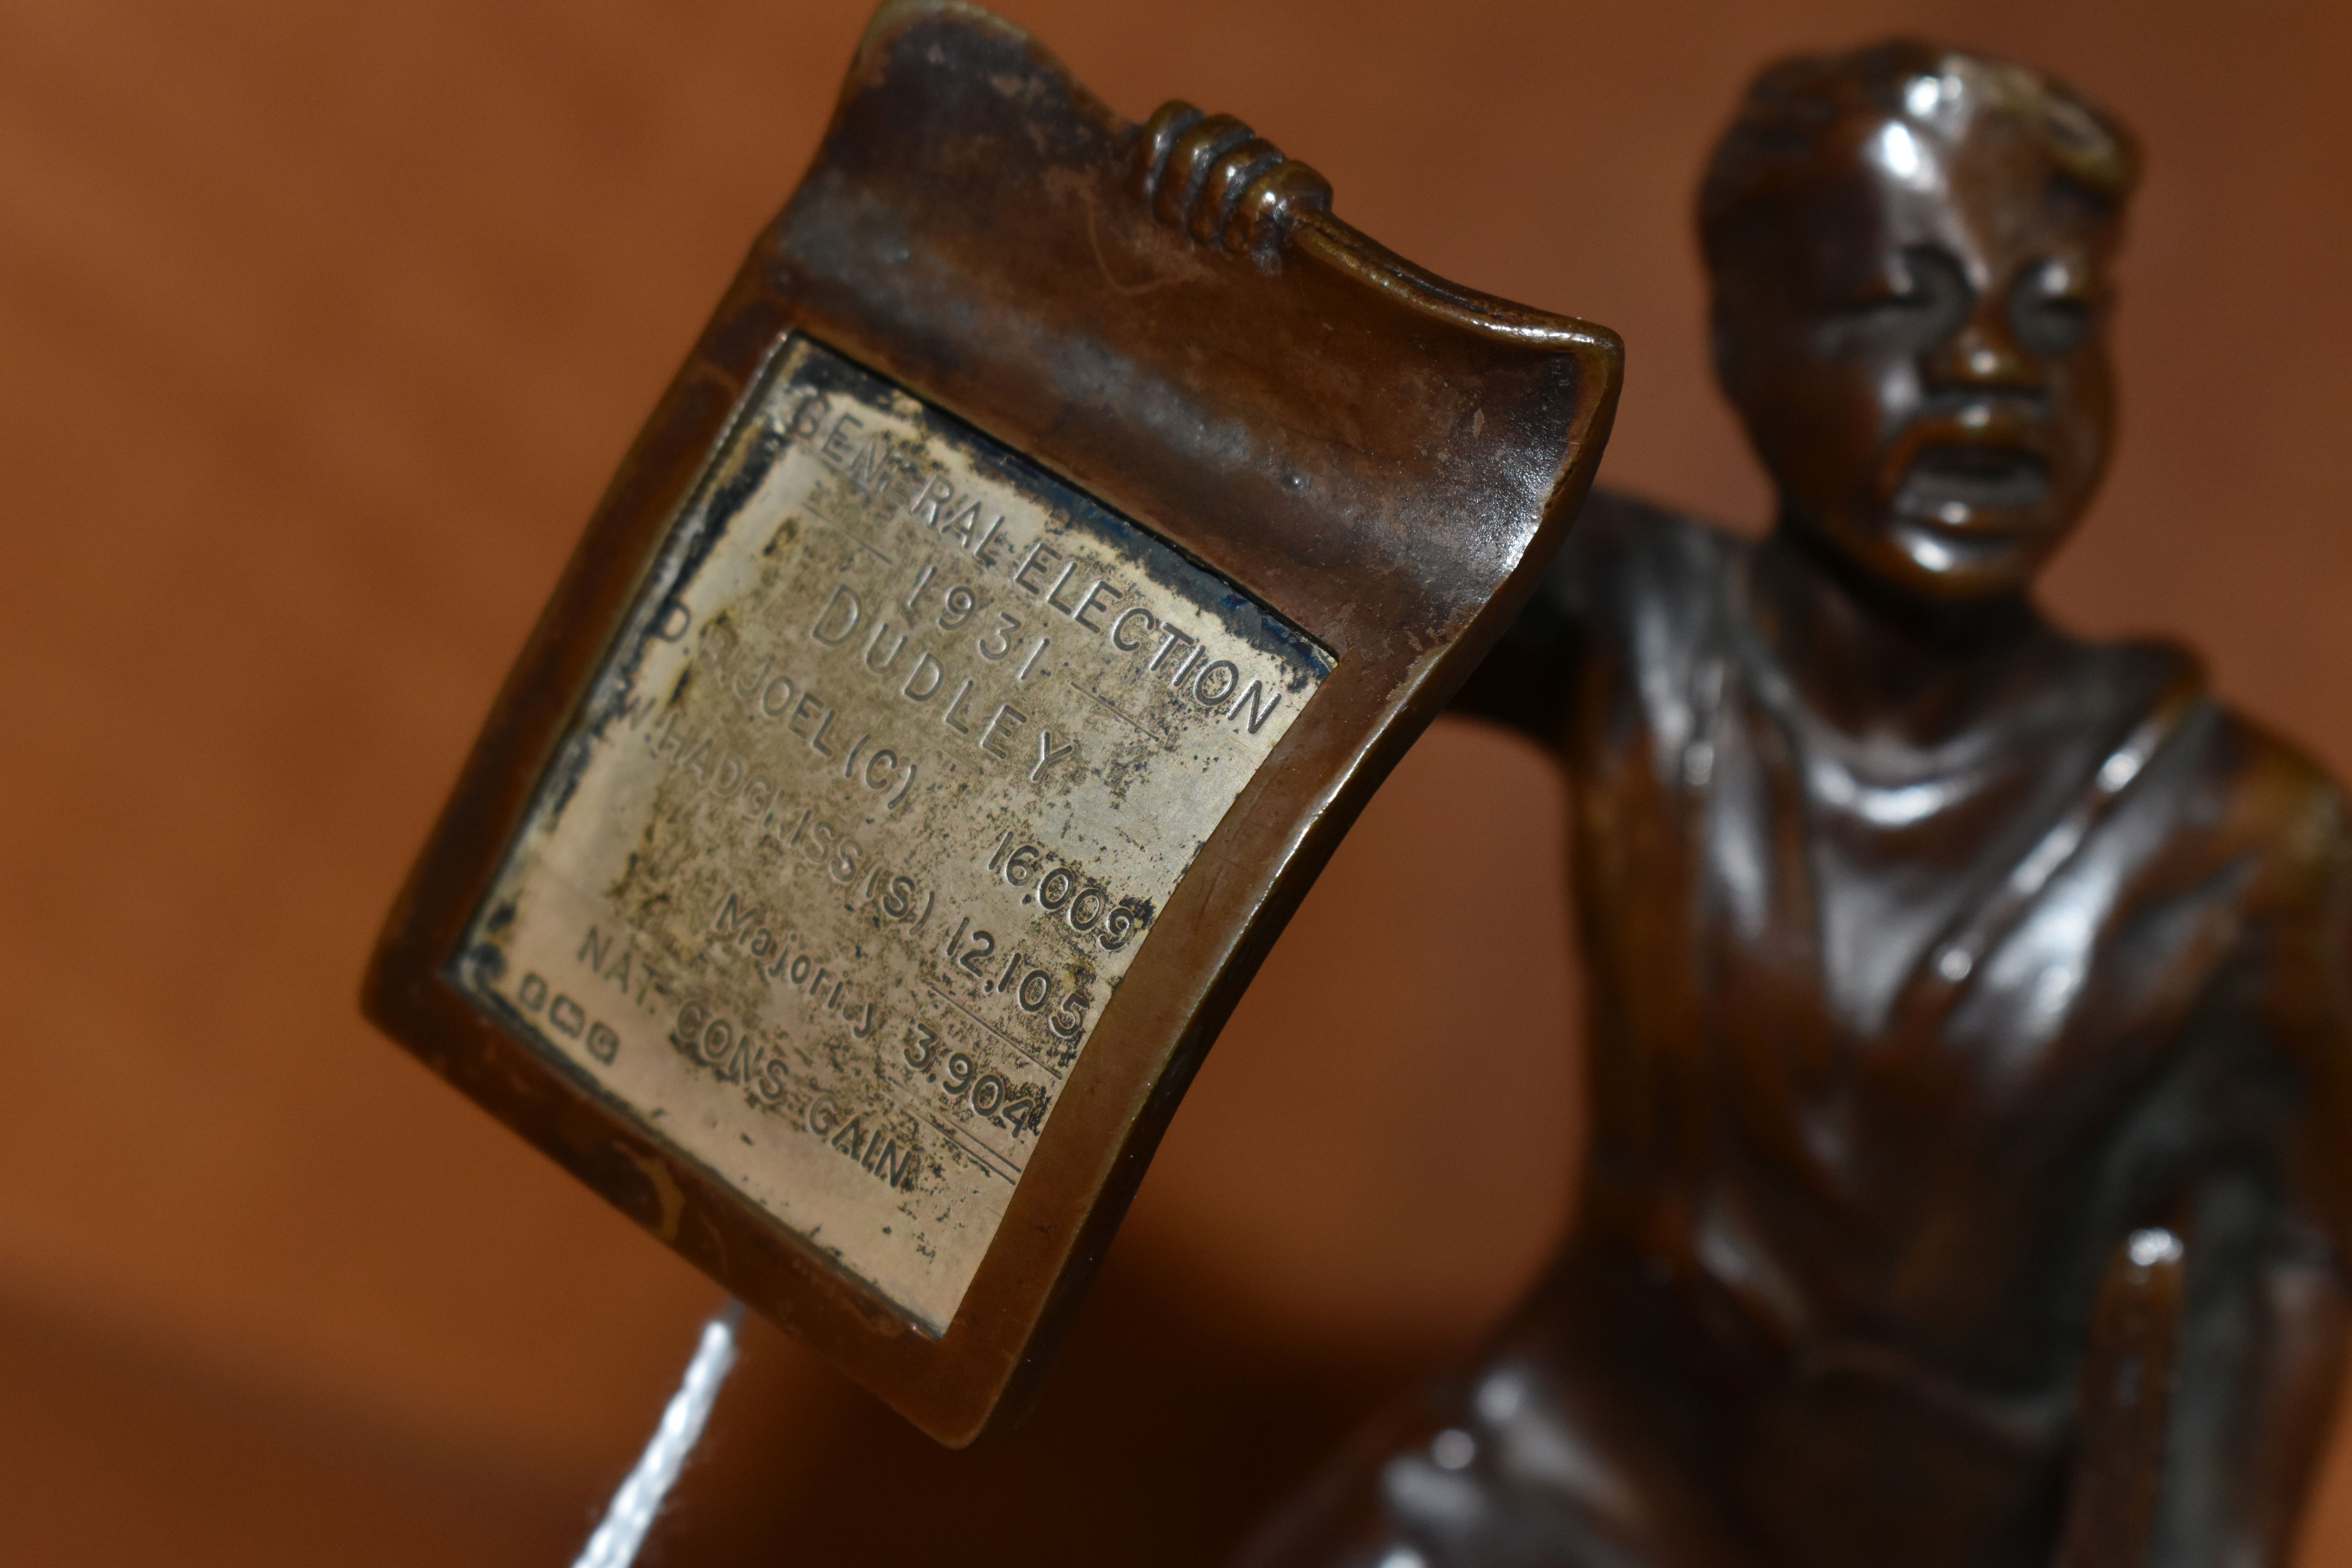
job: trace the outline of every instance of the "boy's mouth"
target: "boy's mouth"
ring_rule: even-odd
[[[2015,447],[1942,445],[1921,448],[1906,471],[1895,499],[1895,510],[1906,516],[1960,527],[1982,513],[2010,511],[2032,505],[2047,496],[2051,483],[2048,462],[2034,453]]]

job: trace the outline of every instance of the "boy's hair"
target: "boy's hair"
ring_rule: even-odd
[[[1769,66],[1754,79],[1709,159],[1699,194],[1698,218],[1702,248],[1710,268],[1717,264],[1735,222],[1755,208],[1790,199],[1838,126],[1852,122],[1900,124],[1946,145],[1958,144],[1983,117],[1999,116],[2023,129],[2051,159],[2067,183],[2101,207],[2120,213],[2139,177],[2140,157],[2135,137],[2119,121],[2062,82],[2013,62],[1906,37],[1840,55],[1790,58]]]

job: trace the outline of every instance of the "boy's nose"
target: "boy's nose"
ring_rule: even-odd
[[[1964,324],[1930,351],[1922,368],[1927,383],[1937,387],[1994,390],[2039,390],[2043,383],[2040,363],[2017,338],[1999,297],[1989,290]]]

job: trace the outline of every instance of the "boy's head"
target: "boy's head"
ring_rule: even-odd
[[[2115,415],[2106,329],[2124,207],[2137,176],[2137,150],[2125,128],[2063,86],[2020,66],[1913,40],[1897,40],[1846,55],[1782,61],[1758,78],[1709,161],[1698,220],[1713,290],[1713,338],[1718,376],[1780,490],[1785,520],[1878,579],[1942,600],[1973,599],[2022,589],[2074,527],[2104,470]]]

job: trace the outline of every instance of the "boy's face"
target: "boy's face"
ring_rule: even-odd
[[[1843,127],[1788,205],[1747,216],[1717,264],[1714,314],[1717,372],[1781,492],[1786,518],[1873,574],[1915,593],[1953,602],[2021,590],[2077,523],[2104,470],[2114,426],[2114,397],[2106,337],[2110,261],[2119,237],[2117,218],[2063,180],[2049,157],[2012,121],[1987,116],[1952,145],[1903,121],[1857,121]]]

